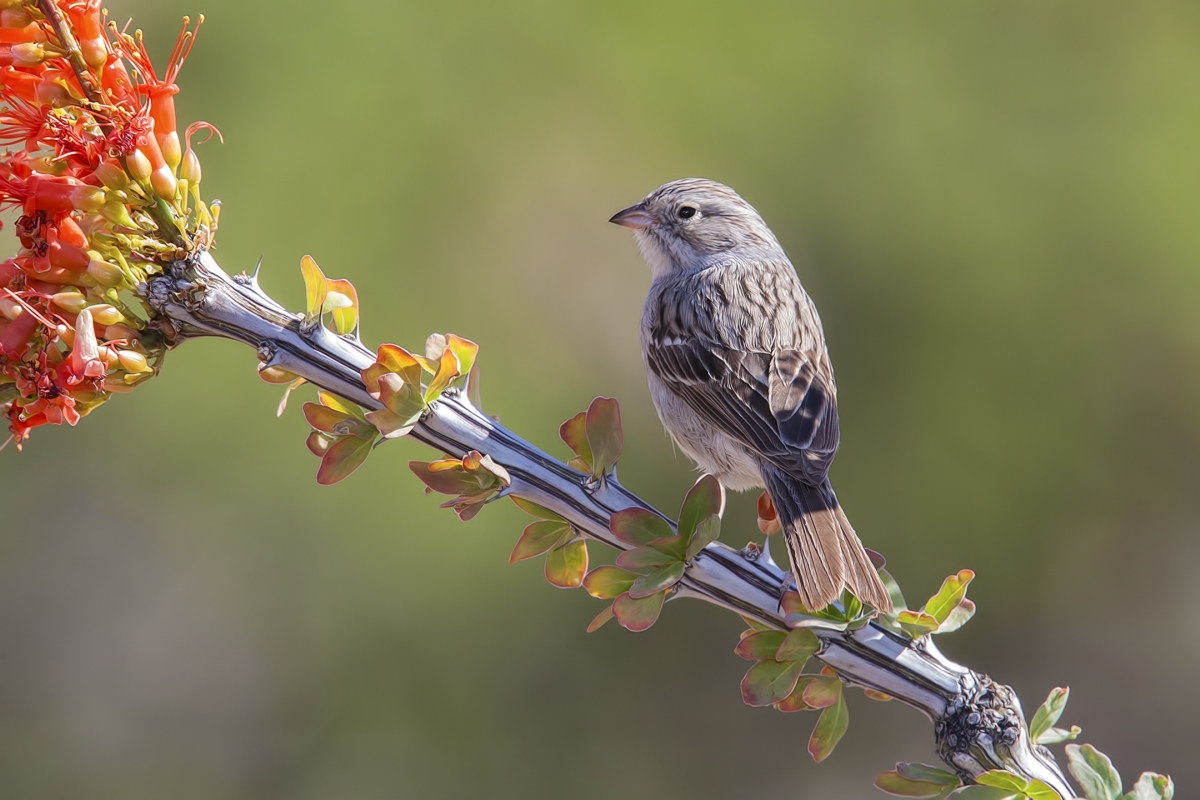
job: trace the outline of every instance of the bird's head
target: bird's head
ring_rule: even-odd
[[[708,267],[726,260],[760,257],[779,254],[780,248],[777,240],[753,207],[727,186],[705,179],[683,179],[666,184],[655,190],[639,203],[617,213],[609,221],[633,230],[639,249],[650,268],[654,278],[677,272],[685,272]]]

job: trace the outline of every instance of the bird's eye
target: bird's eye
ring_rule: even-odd
[[[677,213],[680,218],[687,219],[693,217],[697,212],[697,208],[690,206],[682,206],[678,209]]]

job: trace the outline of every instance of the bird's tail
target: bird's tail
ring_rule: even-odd
[[[761,470],[768,490],[779,516],[802,603],[811,610],[819,610],[838,598],[844,586],[862,601],[883,612],[892,611],[891,599],[875,568],[841,508],[828,481],[819,486],[807,484],[773,467],[765,466]]]

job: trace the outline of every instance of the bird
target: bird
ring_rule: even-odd
[[[820,318],[779,241],[756,210],[734,190],[715,181],[693,178],[668,182],[609,220],[631,230],[652,276],[640,323],[640,339],[651,397],[665,429],[682,451],[729,490],[765,489],[778,513],[799,597],[806,608],[815,612],[839,598],[844,588],[879,612],[892,612],[891,598],[835,495],[828,476],[840,439],[835,381]]]

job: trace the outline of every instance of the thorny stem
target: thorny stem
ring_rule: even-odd
[[[1024,777],[1044,781],[1065,800],[1076,796],[1048,749],[1031,742],[1017,695],[1011,689],[944,657],[927,637],[911,641],[873,622],[857,631],[814,630],[823,642],[817,657],[835,670],[846,683],[881,691],[922,712],[933,722],[938,755],[967,781],[990,769],[1006,769]],[[261,291],[254,278],[227,276],[206,251],[179,262],[142,289],[153,306],[170,320],[180,339],[219,335],[255,347],[262,362],[288,370],[327,390],[372,410],[382,405],[367,393],[359,374],[375,356],[354,338],[338,336],[320,326],[310,330],[301,325],[302,316],[289,312]],[[587,489],[584,476],[510,432],[472,406],[461,394],[450,392],[434,404],[409,436],[456,458],[473,449],[489,455],[512,474],[511,492],[548,508],[565,517],[579,533],[619,549],[629,548],[609,531],[609,518],[619,510],[637,506],[663,516],[613,479]],[[737,550],[715,541],[692,560],[675,596],[702,599],[780,630],[787,630],[778,604],[785,575],[765,551]]]

